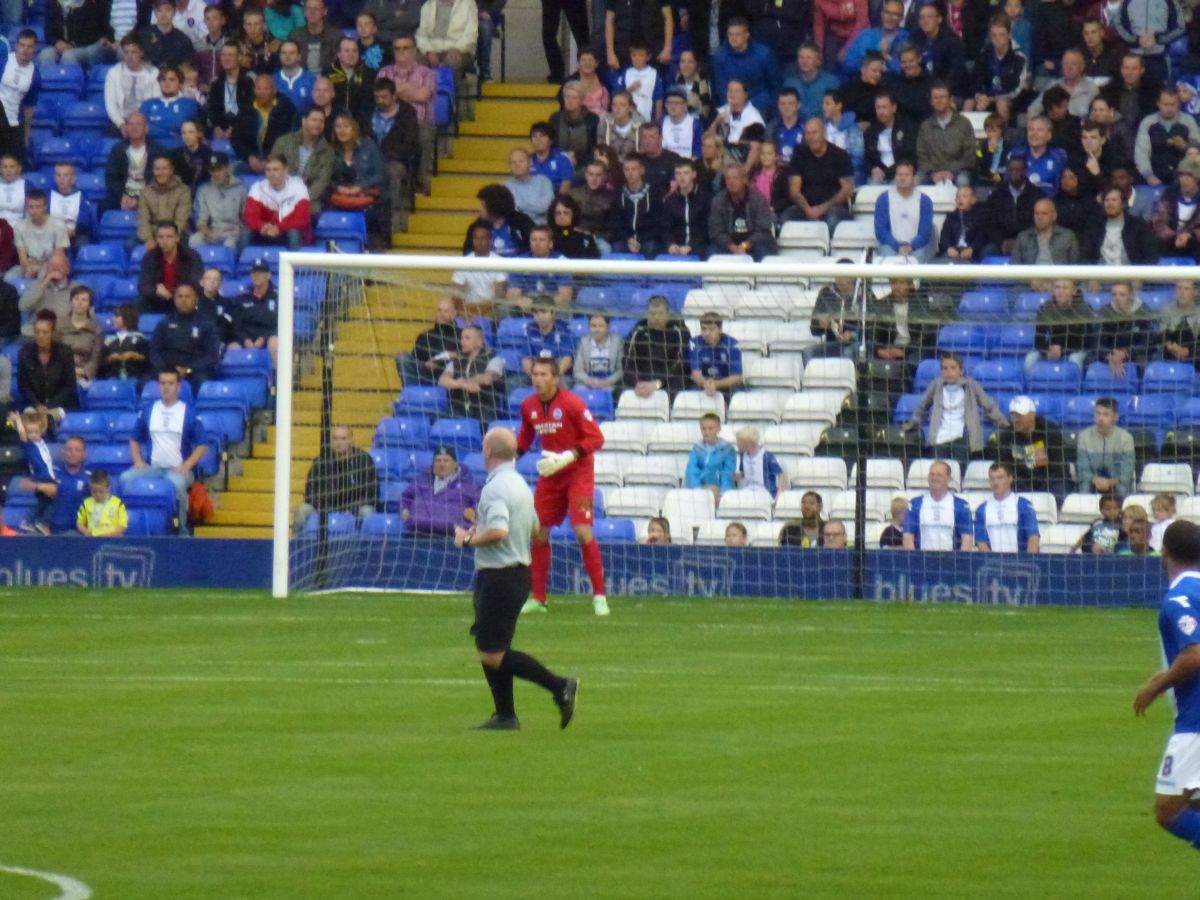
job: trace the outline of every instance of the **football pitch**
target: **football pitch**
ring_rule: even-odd
[[[515,691],[522,733],[469,733],[492,710],[467,632],[471,607],[465,596],[343,595],[275,601],[261,594],[225,592],[56,592],[50,589],[0,593],[0,899],[58,897],[52,883],[4,871],[15,866],[78,879],[100,900],[332,898],[740,898],[1195,897],[1195,851],[1157,829],[1150,814],[1153,778],[1169,729],[1169,705],[1161,699],[1144,722],[1131,714],[1132,694],[1160,662],[1152,611],[616,598],[610,620],[596,620],[585,600],[562,600],[549,614],[522,618],[515,645],[582,681],[576,721],[563,733],[548,695],[520,681]]]

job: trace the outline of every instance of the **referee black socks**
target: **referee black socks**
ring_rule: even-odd
[[[500,667],[493,669],[484,664],[482,667],[494,699],[496,715],[510,718],[515,717],[515,711],[513,693],[513,674],[503,663]]]
[[[534,658],[517,650],[510,649],[505,654],[501,670],[507,669],[511,674],[541,686],[557,697],[561,694],[566,684],[565,679],[555,675]],[[511,679],[509,685],[509,696],[511,704]]]

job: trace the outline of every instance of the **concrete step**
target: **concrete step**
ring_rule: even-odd
[[[417,196],[416,209],[417,213],[430,212],[441,212],[468,213],[472,218],[478,213],[479,201],[473,196],[456,197],[450,196],[431,197]]]
[[[507,178],[510,173],[506,154],[495,160],[489,159],[478,160],[474,159],[444,159],[439,161],[439,171],[448,174],[482,175],[493,176],[491,180],[493,182]],[[410,223],[410,230],[414,227]]]
[[[274,522],[274,511],[270,509],[263,511],[226,511],[218,508],[209,524],[215,526],[253,526],[271,529]]]
[[[456,236],[445,234],[415,234],[411,232],[395,235],[392,243],[395,247],[425,254],[432,254],[450,256],[462,256],[462,238],[467,226],[463,226],[463,232]]]
[[[455,156],[459,156],[461,140],[468,138],[496,136],[518,139],[523,143],[527,143],[530,127],[537,122],[546,121],[559,107],[554,103],[534,103],[525,102],[499,104],[495,108],[481,107],[474,121],[461,123],[458,137],[454,145]]]
[[[275,474],[275,460],[271,458],[249,458],[243,461],[243,478],[260,480],[269,483],[273,486]],[[293,460],[292,473],[292,479],[302,481],[306,478],[312,463],[313,456],[303,457],[295,456]]]
[[[243,476],[235,476],[230,479],[230,488],[218,496],[223,503],[224,498],[244,493],[248,495],[264,495],[273,497],[274,487],[274,478],[254,478]],[[297,497],[302,497],[305,484],[305,475],[297,475],[294,470],[291,481],[291,493]]]
[[[223,512],[229,513],[242,512],[261,512],[265,510],[273,509],[274,499],[273,485],[270,491],[262,492],[246,493],[229,491],[221,494],[218,500],[217,508]],[[289,508],[293,508],[300,503],[303,497],[303,490],[293,493],[289,500]]]
[[[466,213],[454,212],[437,213],[433,212],[421,212],[413,214],[410,218],[410,234],[440,234],[461,240],[474,217]]]
[[[494,179],[481,175],[473,175],[445,173],[438,175],[433,181],[431,188],[431,198],[444,197],[448,196],[467,197],[474,199],[480,188],[490,183],[494,183]],[[474,141],[479,139],[470,139]]]
[[[556,84],[542,83],[494,82],[486,82],[483,87],[483,100],[498,99],[537,100],[554,99],[560,87]],[[480,105],[476,109],[481,112],[487,107]]]

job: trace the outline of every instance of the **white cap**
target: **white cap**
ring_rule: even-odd
[[[1024,415],[1036,413],[1036,406],[1032,398],[1024,395],[1020,395],[1011,400],[1009,406],[1009,411],[1011,414]]]

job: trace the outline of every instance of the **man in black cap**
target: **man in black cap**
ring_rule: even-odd
[[[190,246],[195,247],[206,245],[222,244],[235,250],[241,245],[245,228],[242,221],[242,214],[248,194],[246,186],[239,180],[233,180],[229,156],[222,152],[213,152],[209,158],[210,180],[200,187],[196,196],[196,230],[190,238]]]
[[[408,486],[401,496],[401,515],[411,533],[424,536],[453,534],[455,527],[470,528],[475,522],[480,486],[471,471],[460,467],[455,448],[449,444],[435,448],[431,471],[419,474]]]
[[[229,305],[229,312],[232,318],[232,337],[231,348],[260,349],[264,347],[270,351],[273,369],[277,362],[278,298],[276,289],[271,280],[271,268],[267,261],[261,258],[255,260],[251,270],[251,287]]]

